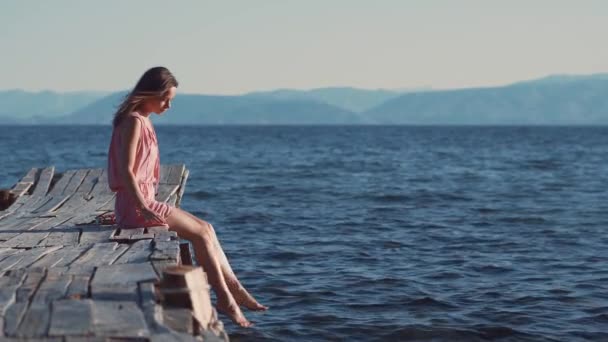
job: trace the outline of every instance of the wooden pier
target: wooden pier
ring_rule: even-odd
[[[109,189],[105,169],[70,170],[56,175],[53,166],[43,169],[32,169],[10,190],[17,198],[12,205],[0,213],[0,341],[187,341],[228,341],[227,336],[209,300],[209,288],[201,269],[179,265],[192,265],[188,244],[181,244],[175,233],[161,227],[125,229],[100,221],[99,216],[113,211],[114,195]],[[157,200],[179,206],[189,173],[184,165],[162,165]],[[197,284],[196,296],[189,296],[191,288],[172,290],[173,296],[163,296],[161,286],[171,270],[189,273],[189,282]]]

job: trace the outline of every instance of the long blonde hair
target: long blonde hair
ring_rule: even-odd
[[[117,127],[124,117],[135,110],[148,98],[156,96],[163,96],[172,87],[177,87],[178,83],[176,79],[170,71],[164,67],[153,67],[145,72],[141,77],[134,88],[127,94],[114,115],[113,126]]]

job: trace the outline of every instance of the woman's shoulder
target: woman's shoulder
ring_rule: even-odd
[[[127,117],[131,117],[143,119],[144,118],[140,113],[136,111],[133,111],[129,113],[128,112]]]
[[[120,131],[124,134],[122,135],[137,132],[142,128],[144,124],[142,121],[142,117],[136,112],[131,112],[125,116],[120,125]]]

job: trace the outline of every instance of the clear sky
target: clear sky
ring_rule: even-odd
[[[4,1],[0,10],[0,89],[53,90],[116,90],[130,88],[148,67],[162,65],[169,67],[180,81],[180,91],[191,93],[231,94],[280,88],[304,89],[331,86],[351,86],[365,88],[414,88],[418,87],[451,88],[497,85],[559,73],[578,74],[608,72],[608,0],[234,0],[175,0],[108,0],[98,1],[80,0],[26,1]]]

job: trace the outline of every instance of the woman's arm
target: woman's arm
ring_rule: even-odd
[[[141,122],[132,116],[127,116],[122,125],[120,133],[123,142],[120,153],[120,164],[118,168],[120,176],[122,179],[127,191],[131,194],[134,199],[138,209],[146,208],[146,204],[144,198],[139,189],[133,169],[135,163],[138,144],[140,138],[141,126]]]

